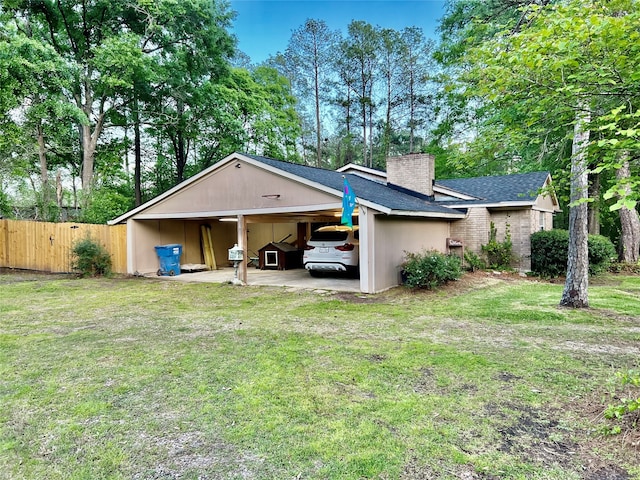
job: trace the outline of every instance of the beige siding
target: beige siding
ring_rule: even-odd
[[[533,208],[537,210],[544,210],[550,212],[559,211],[559,206],[555,197],[548,195],[538,195],[534,204]]]
[[[322,192],[246,163],[237,161],[230,163],[216,170],[212,175],[205,176],[197,182],[189,184],[169,197],[146,209],[142,212],[146,215],[187,214],[195,212],[225,212],[270,209],[282,209],[303,206],[311,210],[314,205],[339,204],[340,199],[335,196]]]
[[[250,223],[248,226],[248,250],[250,256],[258,256],[258,250],[269,243],[283,241],[292,244],[297,240],[297,223]]]
[[[374,291],[381,291],[399,284],[400,266],[405,258],[405,252],[420,252],[424,250],[437,250],[446,254],[446,240],[450,235],[449,222],[442,220],[410,219],[398,219],[379,215],[375,217],[374,248],[370,251],[374,252]]]

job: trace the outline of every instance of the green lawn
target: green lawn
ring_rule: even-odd
[[[640,427],[623,418],[623,434],[603,437],[603,409],[616,393],[610,381],[616,372],[640,368],[640,277],[609,277],[590,286],[591,310],[577,311],[558,308],[562,284],[474,275],[436,292],[413,292],[400,288],[372,296],[211,284],[195,284],[153,279],[80,279],[13,272],[0,274],[0,478],[23,479],[544,479],[640,479]]]

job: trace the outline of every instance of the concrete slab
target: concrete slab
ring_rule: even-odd
[[[319,278],[311,277],[308,271],[303,269],[281,270],[262,270],[254,268],[249,268],[247,274],[247,285],[276,286],[283,286],[293,288],[299,288],[315,290],[322,290],[352,292],[360,292],[360,280],[351,278],[337,274],[332,276],[328,275]],[[219,270],[184,273],[174,277],[166,276],[157,277],[155,273],[144,274],[146,276],[175,281],[190,282],[219,283],[231,283],[234,278],[234,268],[223,268]]]

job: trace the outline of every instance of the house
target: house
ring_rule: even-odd
[[[551,216],[557,209],[557,202],[552,194],[538,194],[540,189],[550,184],[551,178],[545,173],[486,178],[435,182],[433,157],[424,153],[388,158],[386,173],[354,166],[336,171],[285,162],[258,156],[235,153],[163,194],[115,219],[110,224],[127,223],[128,273],[146,273],[158,270],[154,245],[177,243],[183,245],[182,263],[202,263],[200,227],[207,224],[211,229],[213,250],[218,263],[227,258],[227,249],[237,243],[244,251],[244,259],[255,257],[260,247],[290,237],[290,244],[303,249],[312,230],[321,224],[338,223],[341,216],[343,177],[347,177],[359,201],[353,217],[360,230],[360,291],[367,293],[376,293],[399,284],[399,269],[406,253],[430,249],[447,251],[447,239],[457,238],[468,248],[479,251],[481,245],[487,242],[491,221],[499,227],[509,225],[515,251],[521,258],[518,267],[528,269],[528,235],[540,228],[551,228]],[[239,267],[239,279],[246,281],[247,265],[245,261]]]
[[[466,212],[465,219],[451,223],[451,238],[462,239],[465,249],[479,254],[482,246],[488,242],[492,224],[496,229],[499,242],[503,240],[507,232],[510,234],[513,246],[514,262],[513,266],[522,271],[529,271],[531,267],[531,248],[530,237],[535,231],[553,229],[553,214],[560,211],[558,202],[552,188],[552,179],[548,172],[529,173],[444,180],[435,180],[433,185],[434,201],[439,204]],[[349,164],[337,170],[343,173],[358,174],[379,182],[387,183],[387,176],[386,172]],[[408,178],[401,183],[406,184],[412,180]]]

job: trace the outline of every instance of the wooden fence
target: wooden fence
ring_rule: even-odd
[[[71,266],[72,260],[71,250],[74,243],[87,237],[104,246],[111,256],[113,273],[126,273],[127,269],[126,246],[126,225],[111,226],[75,223],[52,223],[1,219],[0,224],[0,267],[34,270],[59,273],[73,271]]]

